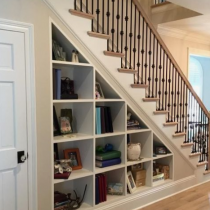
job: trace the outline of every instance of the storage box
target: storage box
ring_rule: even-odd
[[[134,180],[137,181],[135,180],[145,179],[146,177],[146,170],[133,170],[132,172]]]
[[[145,179],[140,179],[135,181],[136,185],[136,187],[140,187],[145,185]]]

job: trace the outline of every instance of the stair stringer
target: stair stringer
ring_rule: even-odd
[[[95,61],[99,66],[105,70],[109,77],[114,78],[115,88],[117,90],[121,89],[124,96],[123,98],[129,98],[129,101],[132,101],[141,112],[143,114],[144,112],[146,123],[157,135],[161,131],[162,135],[161,139],[167,139],[171,146],[176,149],[179,154],[189,163],[192,168],[196,169],[194,163],[189,159],[188,154],[184,154],[180,149],[180,145],[177,145],[172,139],[173,129],[162,125],[165,121],[165,115],[154,115],[153,113],[156,109],[156,102],[143,102],[142,100],[145,96],[145,89],[139,89],[131,88],[130,85],[133,84],[133,75],[121,74],[116,69],[120,67],[120,59],[113,57],[105,56],[102,52],[106,49],[107,43],[105,40],[97,39],[88,36],[86,32],[91,30],[91,21],[83,18],[79,18],[70,14],[69,9],[73,8],[73,1],[63,0],[61,5],[59,0],[45,0],[45,1],[64,24],[77,39],[89,53],[89,55],[92,55]],[[92,47],[96,45],[98,47]]]

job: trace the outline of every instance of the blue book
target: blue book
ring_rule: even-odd
[[[55,69],[56,84],[57,85],[56,90],[56,99],[59,99],[57,100],[61,99],[61,69]]]
[[[122,163],[121,162],[121,158],[114,158],[116,159],[111,159],[102,161],[98,161],[97,159],[96,163],[96,167],[98,167],[102,168],[118,164]]]
[[[96,205],[99,204],[99,183],[98,176],[95,176],[95,203]]]
[[[97,123],[97,127],[96,134],[101,134],[101,114],[100,107],[96,107],[96,113],[97,121],[96,119]]]

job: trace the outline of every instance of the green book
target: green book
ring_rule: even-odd
[[[121,157],[121,153],[120,151],[112,150],[113,151],[105,152],[96,152],[96,160],[107,160],[115,158],[119,158]]]

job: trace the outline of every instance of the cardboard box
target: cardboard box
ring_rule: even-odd
[[[134,180],[137,181],[135,180],[145,179],[146,177],[146,170],[133,170],[132,172]]]
[[[140,179],[135,181],[136,185],[136,187],[140,187],[145,185],[145,179]]]

